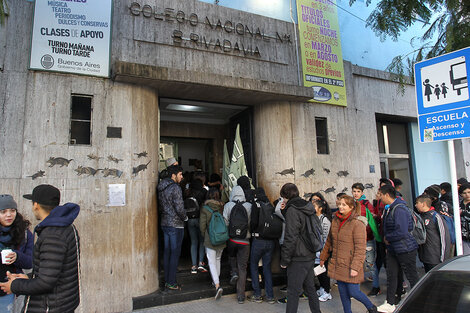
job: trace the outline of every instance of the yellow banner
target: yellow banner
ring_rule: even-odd
[[[336,0],[297,0],[298,23],[299,25],[301,53],[304,86],[313,88],[314,94],[313,102],[320,102],[337,105],[347,106],[346,90],[338,18],[337,13]]]

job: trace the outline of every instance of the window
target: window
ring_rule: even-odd
[[[316,140],[317,142],[317,153],[320,154],[329,154],[328,140],[327,123],[327,118],[317,117],[315,117]]]
[[[72,95],[71,102],[71,113],[70,136],[70,145],[91,145],[91,124],[92,102],[92,96],[80,95]]]

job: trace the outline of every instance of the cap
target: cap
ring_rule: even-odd
[[[55,187],[51,185],[43,184],[44,185],[39,185],[34,188],[32,194],[27,194],[23,195],[23,197],[39,204],[51,206],[58,206],[60,202],[60,190]]]
[[[14,200],[12,196],[7,194],[2,194],[4,195],[0,195],[0,210],[11,209],[17,209],[17,204]]]
[[[166,160],[166,166],[168,167],[172,165],[177,162],[175,158],[173,157],[172,157]]]

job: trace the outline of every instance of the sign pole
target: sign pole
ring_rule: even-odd
[[[454,140],[447,140],[448,148],[449,162],[451,177],[452,194],[453,204],[453,211],[455,228],[456,240],[456,245],[457,255],[463,255],[462,238],[459,202],[457,184],[457,179],[456,166],[454,144]]]

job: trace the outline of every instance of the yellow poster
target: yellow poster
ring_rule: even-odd
[[[340,35],[336,4],[336,0],[297,0],[298,23],[299,25],[301,53],[304,86],[313,88],[314,94],[313,102],[320,102],[337,105],[347,106],[346,91]]]

